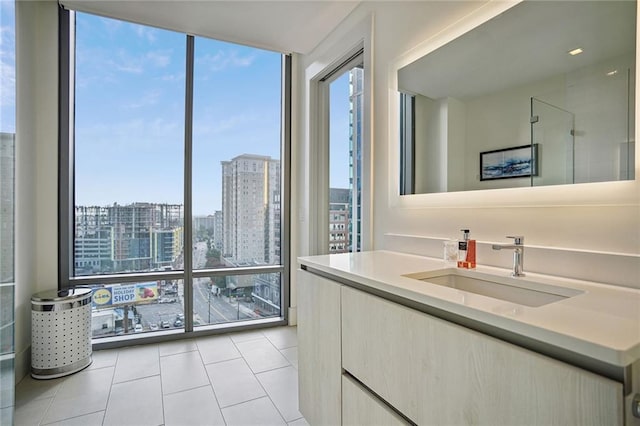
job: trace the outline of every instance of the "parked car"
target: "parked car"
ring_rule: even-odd
[[[139,333],[143,331],[143,326],[140,324],[136,324],[134,327],[134,331],[135,333]]]
[[[165,320],[164,319],[161,323],[161,327],[165,329],[170,328],[171,326],[169,321]]]
[[[179,319],[176,319],[174,323],[174,327],[182,327],[183,325],[183,321]]]
[[[150,329],[151,331],[155,331],[159,329],[159,327],[157,323],[150,323]]]

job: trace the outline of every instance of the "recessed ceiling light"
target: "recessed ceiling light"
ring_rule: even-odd
[[[572,50],[571,50],[567,53],[573,56],[577,55],[584,52],[582,48],[577,48]]]
[[[608,72],[605,74],[608,76],[613,76],[617,74],[618,72],[618,70],[612,70]]]

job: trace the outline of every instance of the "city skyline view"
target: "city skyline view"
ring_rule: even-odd
[[[76,44],[75,204],[103,206],[139,202],[183,204],[183,193],[185,60],[186,38],[184,34],[82,13],[76,13]],[[204,38],[195,37],[193,131],[192,200],[193,215],[210,215],[221,208],[221,163],[243,154],[263,155],[280,159],[281,54]],[[332,120],[331,137],[344,141],[345,151],[332,153],[331,161],[340,172],[332,173],[332,186],[348,188],[349,94],[348,75],[333,84],[345,95],[332,97],[331,113],[343,118]]]
[[[183,203],[185,34],[77,12],[76,96],[75,196],[77,205],[104,206],[140,202]],[[280,128],[272,124],[280,113],[280,87],[266,81],[269,75],[280,80],[280,53],[197,37],[194,97],[193,148],[193,215],[208,216],[221,209],[221,163],[243,154],[266,155],[280,159]],[[0,1],[0,89],[0,132],[15,133],[15,5],[13,1]],[[344,141],[344,150],[329,152],[332,168],[330,188],[349,188],[348,142],[349,138],[349,82],[346,74],[332,83],[331,90],[340,96],[331,96],[331,139]],[[130,171],[135,171],[136,179],[132,181]]]

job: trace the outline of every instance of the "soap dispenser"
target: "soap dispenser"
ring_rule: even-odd
[[[457,266],[460,268],[471,269],[476,267],[476,240],[469,238],[470,231],[467,229],[462,229],[463,235],[463,239],[458,242],[458,259]]]

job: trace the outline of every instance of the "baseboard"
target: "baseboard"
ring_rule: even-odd
[[[297,325],[297,307],[289,307],[288,310],[288,325],[293,326]]]

